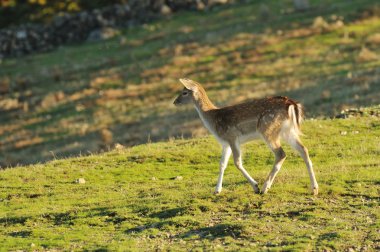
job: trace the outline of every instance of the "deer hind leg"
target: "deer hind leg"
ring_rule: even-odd
[[[311,189],[313,194],[316,195],[318,194],[318,184],[316,180],[313,168],[313,166],[308,153],[308,149],[302,144],[298,137],[299,136],[292,135],[286,139],[289,143],[295,150],[299,152],[300,155],[303,159],[306,165],[310,179],[311,183]]]
[[[221,156],[220,164],[220,168],[218,180],[215,192],[215,194],[219,194],[222,190],[222,183],[225,169],[226,169],[228,162],[229,159],[231,155],[231,150],[230,146],[226,145],[223,145],[222,158]]]
[[[271,171],[266,180],[263,187],[262,192],[264,195],[269,190],[277,174],[280,170],[284,161],[285,161],[286,157],[286,155],[280,144],[279,138],[274,141],[270,141],[269,139],[265,139],[268,145],[274,154],[275,156],[275,160],[272,171]]]
[[[244,176],[249,182],[253,188],[255,192],[256,193],[260,193],[260,191],[258,187],[258,183],[250,176],[243,166],[240,148],[239,144],[235,143],[232,143],[231,146],[232,151],[235,165],[238,169]]]

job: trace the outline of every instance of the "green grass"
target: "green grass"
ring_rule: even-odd
[[[303,126],[305,144],[309,149],[320,187],[319,196],[310,195],[307,171],[300,157],[286,145],[288,157],[268,194],[263,196],[254,194],[249,184],[230,162],[225,175],[223,192],[219,195],[213,195],[218,172],[218,162],[221,150],[215,140],[209,137],[189,140],[174,140],[163,143],[153,143],[91,156],[52,161],[48,163],[0,171],[0,238],[1,250],[97,250],[126,251],[177,250],[245,251],[260,250],[283,251],[340,250],[376,250],[380,248],[379,223],[380,161],[380,124],[377,117],[366,116],[342,120],[316,120],[306,121]],[[262,185],[271,168],[273,156],[263,142],[257,141],[245,145],[244,158],[246,169]],[[85,178],[85,184],[74,183],[79,178]],[[184,180],[174,180],[175,176],[182,176]]]
[[[10,80],[11,92],[1,98],[19,100],[19,107],[0,112],[0,167],[51,160],[54,156],[62,157],[106,150],[117,142],[127,145],[145,143],[149,138],[155,141],[181,136],[203,136],[205,132],[193,113],[186,109],[178,110],[170,104],[181,87],[177,78],[185,77],[192,78],[206,85],[209,95],[216,104],[225,105],[271,95],[286,95],[302,102],[307,109],[309,117],[330,116],[340,112],[343,108],[376,105],[380,99],[379,72],[380,60],[357,61],[363,46],[380,56],[379,45],[367,43],[367,38],[380,30],[380,21],[377,2],[372,0],[354,1],[310,1],[313,7],[307,12],[291,11],[292,1],[264,1],[271,13],[267,18],[263,18],[260,10],[263,3],[255,1],[217,8],[206,12],[179,12],[170,17],[156,20],[151,23],[122,30],[121,36],[102,42],[63,46],[52,52],[5,60],[0,63],[0,81]],[[333,27],[334,16],[344,18],[344,27],[322,31],[313,30],[312,25],[315,18],[321,16]],[[46,106],[41,105],[43,100],[58,92],[64,92],[61,100]],[[103,129],[109,130],[114,136],[108,143],[102,140],[101,133]],[[367,10],[373,10],[373,16],[363,15]]]

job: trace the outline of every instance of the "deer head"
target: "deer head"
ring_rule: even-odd
[[[174,103],[176,106],[193,103],[196,98],[198,90],[199,84],[189,79],[179,79],[180,81],[184,86],[184,88],[179,96],[175,99]]]

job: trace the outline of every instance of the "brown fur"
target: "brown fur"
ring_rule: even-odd
[[[184,89],[174,102],[176,105],[193,103],[198,111],[201,119],[205,125],[223,146],[223,150],[222,159],[220,165],[220,172],[216,192],[220,193],[223,177],[225,167],[232,150],[236,167],[241,171],[254,188],[255,192],[259,192],[258,185],[256,181],[252,178],[244,168],[242,163],[240,147],[241,144],[255,138],[256,134],[260,134],[275,155],[275,163],[272,171],[269,175],[263,187],[263,193],[267,192],[286,157],[285,153],[281,146],[280,138],[282,137],[298,151],[304,160],[308,170],[312,186],[312,193],[318,194],[318,186],[307,150],[300,141],[299,136],[300,132],[299,128],[303,117],[303,109],[301,104],[287,97],[279,96],[259,99],[236,105],[218,108],[211,102],[202,86],[198,83],[187,79],[181,79]]]
[[[286,97],[278,96],[254,100],[240,104],[218,108],[211,102],[202,86],[197,82],[197,96],[194,100],[195,104],[204,112],[205,119],[207,119],[218,135],[229,142],[231,137],[236,137],[238,133],[243,135],[253,131],[257,131],[269,138],[276,138],[277,136],[272,136],[274,132],[278,135],[283,121],[289,119],[289,115],[288,112],[289,106],[294,105],[297,121],[298,128],[302,119],[301,105],[295,101]],[[234,133],[231,135],[232,130]]]

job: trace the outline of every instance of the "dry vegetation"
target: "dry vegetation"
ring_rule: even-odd
[[[0,65],[0,121],[0,166],[32,163],[69,155],[85,154],[105,150],[117,143],[129,145],[175,137],[204,135],[205,131],[190,107],[178,110],[172,106],[172,100],[181,88],[176,79],[186,76],[204,83],[212,99],[221,105],[236,103],[249,99],[272,95],[289,95],[306,104],[309,116],[331,116],[348,107],[376,104],[380,101],[379,42],[380,17],[373,1],[349,2],[335,0],[332,7],[329,1],[323,1],[306,12],[296,12],[290,9],[291,1],[270,1],[262,8],[254,2],[216,10],[206,13],[179,13],[168,19],[125,30],[120,37],[108,41],[60,48],[58,51],[15,59],[4,60]]]

